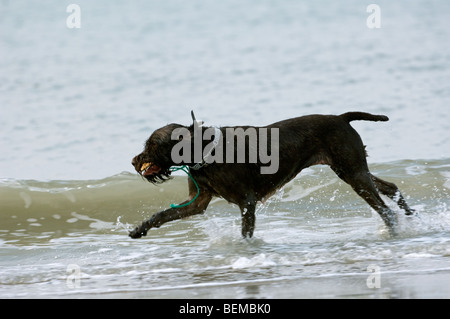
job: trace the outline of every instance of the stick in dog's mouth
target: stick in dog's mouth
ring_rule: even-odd
[[[143,176],[154,175],[152,174],[158,173],[161,169],[158,165],[151,163],[145,163],[141,166],[140,170],[140,174]]]

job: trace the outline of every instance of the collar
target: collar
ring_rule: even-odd
[[[206,163],[206,159],[208,159],[211,155],[212,151],[216,148],[219,143],[221,135],[222,135],[221,131],[218,127],[214,127],[215,132],[214,133],[213,147],[209,150],[207,154],[203,157],[201,162],[197,163],[194,166],[190,167],[194,170],[198,170],[203,167],[208,165],[210,163]]]

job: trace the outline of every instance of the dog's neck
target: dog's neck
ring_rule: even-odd
[[[212,142],[212,146],[205,155],[202,156],[202,160],[191,167],[194,170],[198,170],[203,167],[209,164],[207,162],[208,159],[211,155],[212,151],[216,148],[219,143],[222,134],[220,129],[217,127],[213,127],[214,131],[214,139]],[[202,122],[199,126],[199,131],[201,132],[202,136],[204,131],[202,125],[201,127]],[[194,123],[194,130],[196,126]]]

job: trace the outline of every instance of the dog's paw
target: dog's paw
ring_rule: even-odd
[[[137,238],[141,238],[142,236],[146,236],[147,232],[147,230],[140,229],[142,228],[140,227],[136,227],[135,229],[129,232],[129,237],[136,239]]]

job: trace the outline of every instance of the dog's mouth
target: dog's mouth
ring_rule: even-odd
[[[143,176],[150,176],[158,173],[162,170],[161,169],[158,165],[151,163],[145,163],[141,165],[139,173]]]

